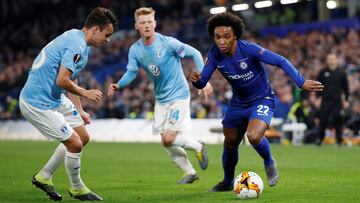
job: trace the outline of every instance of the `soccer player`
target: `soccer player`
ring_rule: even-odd
[[[86,20],[82,30],[72,29],[65,32],[46,45],[33,62],[27,81],[20,94],[20,108],[23,116],[43,134],[46,138],[57,140],[61,142],[49,160],[41,170],[33,176],[31,181],[34,185],[42,190],[53,200],[61,200],[62,197],[55,189],[52,182],[52,177],[55,171],[62,162],[65,162],[65,167],[71,183],[69,193],[71,197],[84,201],[93,201],[102,200],[102,198],[89,190],[83,182],[80,176],[80,161],[83,149],[89,140],[89,135],[84,125],[90,124],[90,115],[83,110],[79,96],[95,101],[100,101],[102,97],[102,92],[96,89],[87,90],[77,85],[77,77],[80,71],[85,68],[90,50],[90,46],[98,47],[107,42],[112,34],[117,23],[117,18],[112,12],[104,8],[98,7],[91,11]],[[68,98],[63,94],[68,91]]]
[[[192,57],[198,70],[201,71],[203,67],[203,60],[200,52],[194,48],[171,37],[165,36],[155,32],[156,23],[155,18],[155,11],[151,8],[143,7],[136,10],[134,15],[135,19],[135,29],[139,31],[141,38],[130,47],[128,58],[127,70],[118,82],[109,85],[108,90],[108,95],[113,95],[115,91],[126,86],[133,81],[138,73],[139,67],[142,67],[154,84],[154,88],[156,101],[154,115],[153,134],[156,135],[160,134],[162,143],[166,149],[174,163],[183,171],[184,177],[177,183],[182,184],[193,183],[199,179],[194,168],[190,162],[184,149],[192,150],[196,152],[196,156],[200,165],[204,171],[208,165],[208,159],[204,143],[195,140],[182,133],[190,127],[190,94],[188,85],[183,72],[180,59],[184,57]],[[203,94],[208,95],[212,93],[212,87],[208,83]]]
[[[242,19],[235,15],[230,13],[223,13],[211,17],[208,21],[208,32],[213,39],[216,45],[212,47],[205,61],[205,66],[202,72],[193,72],[191,76],[191,80],[194,86],[200,89],[204,87],[211,77],[216,68],[231,85],[233,93],[229,108],[222,122],[225,139],[222,160],[224,175],[224,179],[208,191],[212,192],[231,191],[234,178],[234,172],[238,159],[238,145],[245,134],[251,144],[263,159],[267,176],[267,181],[270,186],[275,186],[279,179],[279,175],[275,161],[271,154],[270,145],[264,134],[270,123],[275,107],[274,94],[271,89],[265,70],[261,62],[264,62],[279,67],[285,71],[298,86],[304,90],[313,91],[322,91],[323,85],[319,82],[305,79],[293,66],[288,60],[281,56],[261,47],[258,45],[241,39],[244,31],[244,25]]]

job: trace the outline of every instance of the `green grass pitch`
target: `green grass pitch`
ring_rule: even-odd
[[[170,161],[165,150],[158,144],[112,143],[97,143],[91,142],[85,149],[82,159],[82,178],[89,188],[103,197],[105,202],[204,202],[208,203],[219,202],[240,202],[232,192],[216,193],[210,193],[206,191],[223,178],[221,162],[222,145],[209,145],[208,150],[210,161],[209,168],[202,172],[197,163],[193,151],[188,153],[200,177],[200,181],[191,185],[178,185],[174,183],[183,175]],[[251,147],[240,146],[239,155],[239,161],[236,172],[238,174],[242,171],[255,171],[263,178],[265,188],[259,199],[246,201],[257,202],[360,202],[360,147],[335,148],[331,146],[316,147],[312,146],[302,146],[298,147],[288,146],[272,145],[272,151],[277,160],[280,173],[280,181],[276,187],[271,188],[267,185],[266,178],[261,159]],[[0,203],[7,203],[17,202],[26,203],[51,202],[43,192],[31,185],[30,178],[45,163],[56,146],[57,142],[13,141],[0,141]],[[78,202],[69,197],[67,191],[69,183],[63,164],[56,173],[53,179],[56,188],[63,196],[63,202]]]

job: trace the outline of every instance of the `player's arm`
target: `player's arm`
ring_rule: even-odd
[[[171,47],[176,54],[182,58],[191,58],[193,59],[198,73],[202,72],[204,66],[203,59],[201,54],[198,50],[191,46],[180,42],[180,41],[174,38],[171,38],[169,43]],[[212,95],[213,93],[213,89],[210,83],[207,82],[206,84],[199,93],[200,95],[202,91],[205,97],[205,101],[207,101],[208,96]]]
[[[322,91],[324,86],[319,82],[318,81],[310,80],[305,80],[305,79],[301,73],[291,64],[289,60],[282,56],[264,48],[256,44],[252,43],[245,42],[245,50],[249,55],[258,59],[263,62],[279,67],[293,80],[298,87],[308,91]]]
[[[69,92],[74,94],[80,96],[96,101],[100,101],[102,96],[102,92],[98,90],[94,89],[90,90],[87,90],[79,86],[70,79],[72,72],[68,68],[63,65],[61,65],[56,80],[56,84],[60,87],[68,91]]]
[[[208,56],[205,61],[205,65],[201,73],[196,71],[191,74],[191,78],[190,79],[194,87],[200,89],[204,88],[210,79],[216,68],[216,64],[212,62],[212,61],[209,56]]]
[[[196,49],[189,45],[185,44],[185,48],[184,50],[185,54],[184,57],[191,57],[194,61],[196,66],[197,72],[198,73],[202,72],[204,65],[202,56],[200,52]],[[199,91],[199,95],[200,95],[202,91],[205,97],[205,101],[207,101],[209,96],[213,94],[213,89],[210,83],[208,81],[205,86]]]
[[[85,125],[90,124],[91,120],[91,118],[89,114],[83,110],[83,109],[80,98],[78,95],[68,92],[68,96],[69,98],[75,106],[80,115],[83,120]],[[77,86],[78,84],[77,78],[76,77],[73,81]]]
[[[127,70],[125,73],[117,83],[113,83],[109,85],[108,90],[108,96],[110,96],[114,95],[116,91],[122,88],[123,88],[132,82],[136,77],[138,73],[138,71],[132,70]]]
[[[138,73],[138,64],[136,58],[135,48],[132,46],[129,51],[128,58],[127,70],[125,73],[117,83],[113,83],[108,86],[108,90],[107,92],[108,96],[110,96],[114,95],[116,91],[122,88],[123,88],[132,82],[136,77]]]

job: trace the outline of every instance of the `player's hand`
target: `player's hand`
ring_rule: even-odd
[[[100,90],[94,89],[90,89],[92,90],[87,90],[86,94],[86,98],[91,100],[99,102],[101,100],[102,96],[102,92]]]
[[[114,95],[117,89],[118,89],[118,85],[115,83],[113,83],[108,86],[108,91],[107,92],[108,96],[110,96]]]
[[[190,81],[192,82],[196,82],[201,79],[201,73],[196,71],[192,73],[190,77]]]
[[[318,92],[323,91],[324,87],[324,85],[318,81],[310,80],[305,80],[304,84],[302,88],[304,90],[312,92]]]
[[[203,89],[199,90],[199,96],[202,92],[203,93],[205,98],[205,102],[208,102],[208,97],[212,95],[213,93],[213,89],[210,83],[207,83],[205,87]]]
[[[83,111],[79,113],[81,117],[84,122],[84,125],[90,124],[91,120],[90,114],[86,113],[88,112]]]

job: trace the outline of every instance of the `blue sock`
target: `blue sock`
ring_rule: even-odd
[[[223,152],[222,160],[224,175],[224,180],[223,180],[227,185],[231,185],[233,184],[235,168],[238,161],[238,148],[236,145],[235,149],[231,150],[224,147]]]
[[[258,145],[252,145],[253,147],[257,152],[263,159],[264,161],[264,165],[267,166],[268,166],[274,163],[274,159],[273,161],[270,149],[270,144],[266,138],[264,136]]]

